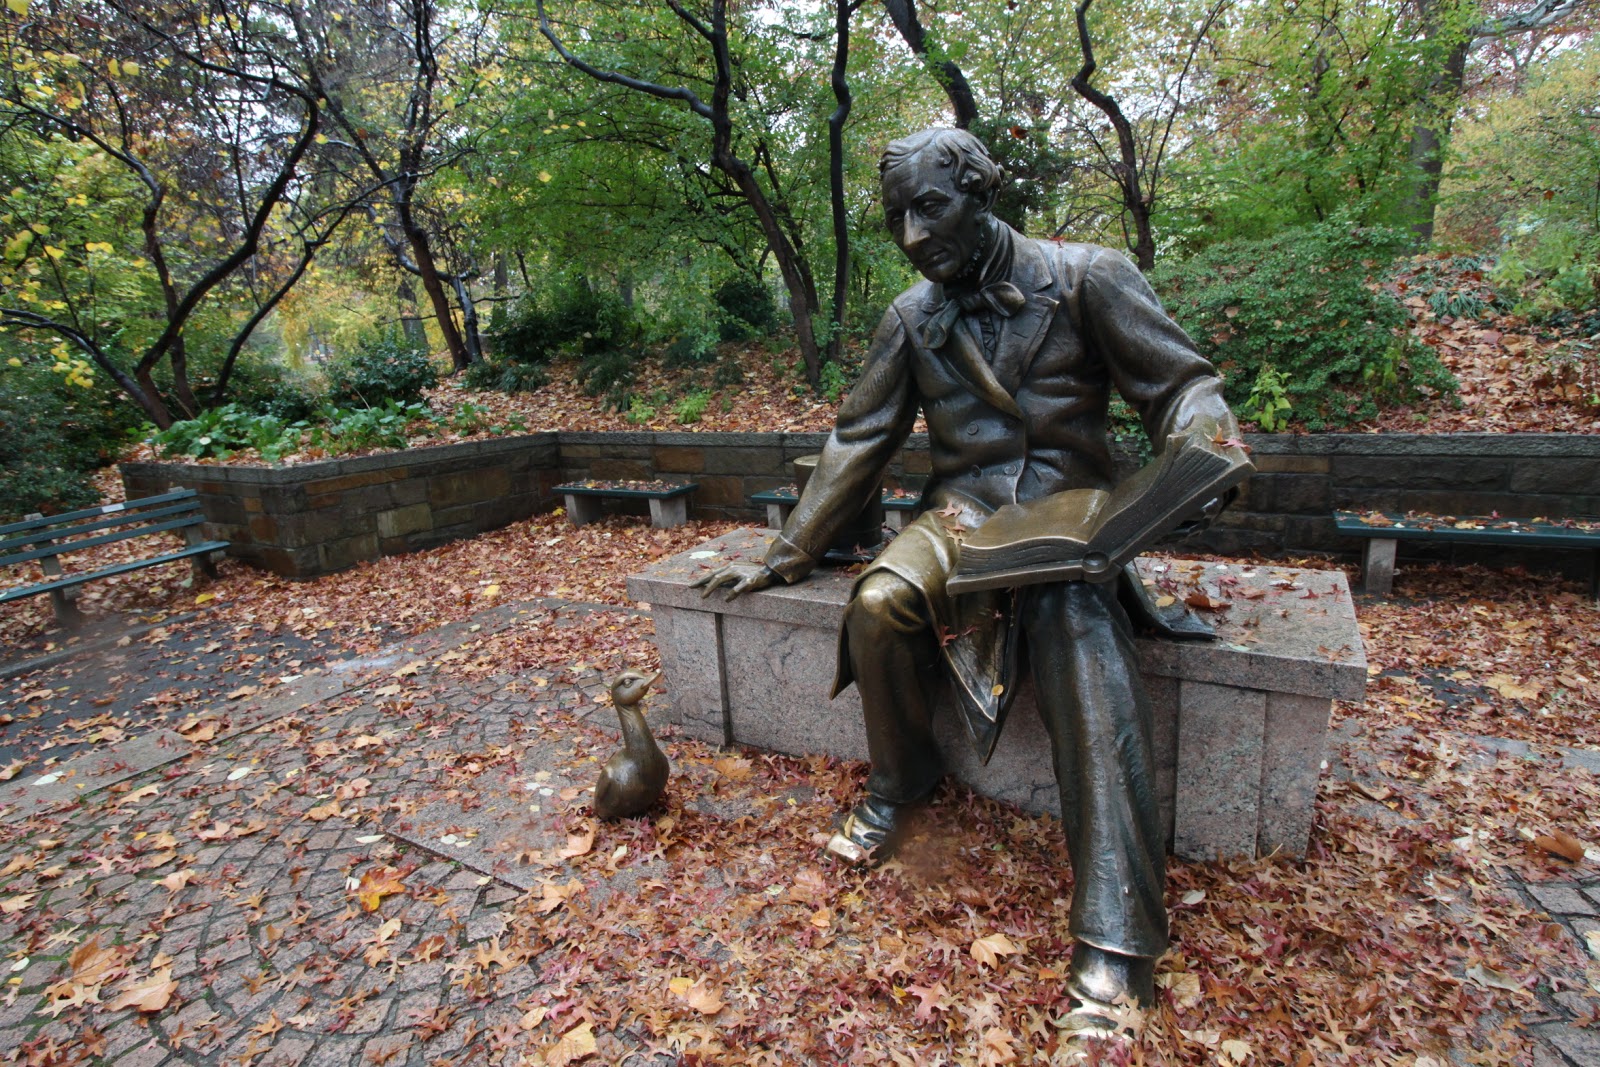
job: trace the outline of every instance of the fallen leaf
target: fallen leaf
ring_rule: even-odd
[[[686,977],[678,977],[671,980],[668,986],[693,1009],[705,1015],[714,1015],[725,1006],[719,992],[712,987],[704,975],[693,981]]]
[[[592,1055],[597,1051],[595,1038],[591,1022],[584,1022],[565,1034],[554,1044],[543,1049],[543,1056],[548,1067],[563,1067]]]
[[[1558,830],[1550,835],[1542,835],[1535,838],[1533,843],[1538,847],[1573,863],[1581,863],[1585,855],[1585,846],[1569,834]]]
[[[156,971],[147,977],[124,986],[116,997],[106,1005],[106,1010],[115,1011],[133,1008],[141,1012],[156,1012],[166,1008],[177,989],[179,983],[171,977],[171,967]]]
[[[392,867],[385,867],[369,869],[360,877],[356,892],[359,902],[366,911],[377,911],[385,897],[406,892],[407,888],[400,878],[399,871]]]
[[[592,827],[586,833],[569,835],[567,846],[559,851],[559,856],[564,859],[576,858],[587,854],[592,851],[596,832]]]
[[[998,932],[975,940],[969,948],[969,952],[976,961],[992,969],[997,968],[1001,957],[1016,954],[1022,951],[1003,933]]]

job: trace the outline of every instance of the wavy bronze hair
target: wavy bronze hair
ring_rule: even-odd
[[[956,167],[956,188],[968,194],[983,194],[998,188],[1004,177],[1004,170],[992,160],[982,142],[966,130],[947,128],[932,128],[893,142],[884,151],[880,159],[880,176],[906,163],[924,152],[933,151],[940,167]]]

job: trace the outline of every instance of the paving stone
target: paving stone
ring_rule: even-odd
[[[1534,1033],[1556,1048],[1574,1064],[1580,1067],[1592,1067],[1600,1063],[1600,1032],[1556,1023],[1534,1027]]]
[[[280,1038],[257,1063],[262,1067],[297,1067],[308,1057],[315,1047],[314,1042],[308,1037],[290,1036]]]
[[[148,1040],[144,1043],[136,1046],[115,1060],[117,1067],[158,1067],[168,1059],[169,1054],[167,1050],[154,1040]]]
[[[1541,907],[1554,916],[1600,916],[1600,909],[1590,900],[1571,886],[1529,885],[1528,890]]]

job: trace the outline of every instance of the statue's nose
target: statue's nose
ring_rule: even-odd
[[[902,248],[908,251],[920,245],[926,237],[928,232],[925,225],[908,217],[902,224],[901,239],[900,243]]]

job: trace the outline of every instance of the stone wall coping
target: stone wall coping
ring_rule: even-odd
[[[285,466],[204,464],[175,461],[129,461],[119,465],[124,472],[135,474],[158,473],[184,481],[193,479],[244,484],[289,485],[399,467],[417,468],[422,473],[432,463],[451,462],[472,456],[492,456],[558,444],[558,433],[542,430],[536,433],[421,447],[351,458],[335,458]]]
[[[1600,457],[1600,435],[1561,433],[1484,433],[1416,434],[1377,433],[1365,434],[1244,434],[1245,443],[1256,453],[1270,455],[1338,456],[1479,456],[1487,458],[1577,458]]]
[[[1198,586],[1214,598],[1231,600],[1232,606],[1224,613],[1204,613],[1219,633],[1216,642],[1182,642],[1141,638],[1139,642],[1144,669],[1152,674],[1288,694],[1350,700],[1362,699],[1367,679],[1366,661],[1347,581],[1342,571],[1150,559],[1139,559],[1140,573],[1155,583],[1176,580],[1180,589]],[[743,528],[651,565],[626,580],[630,598],[661,606],[826,629],[837,628],[853,579],[839,570],[821,569],[802,582],[726,601],[719,592],[706,599],[689,584],[727,561],[760,560],[773,533]],[[1261,590],[1260,596],[1244,597],[1244,590]]]

